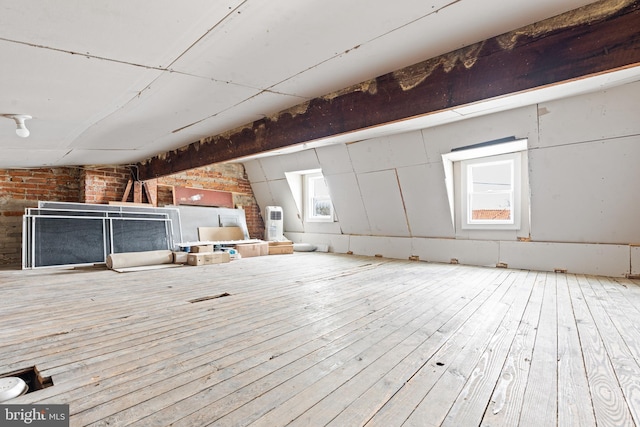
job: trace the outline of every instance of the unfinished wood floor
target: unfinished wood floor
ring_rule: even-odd
[[[33,366],[52,378],[55,386],[17,398],[11,403],[69,403],[72,426],[205,426],[210,425],[301,426],[517,426],[630,426],[640,424],[640,289],[637,282],[622,279],[426,263],[317,253],[247,258],[226,264],[121,274],[99,269],[54,269],[30,271],[0,271],[0,373]]]

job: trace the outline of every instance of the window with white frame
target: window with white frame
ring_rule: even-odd
[[[517,228],[519,215],[520,197],[520,153],[513,153],[505,155],[461,161],[461,196],[462,228],[474,228],[474,226],[508,226],[503,228]]]
[[[453,224],[463,229],[505,230],[520,230],[523,207],[522,163],[525,158],[521,153],[527,149],[527,139],[496,143],[489,143],[456,150],[442,155],[451,214]]]
[[[304,191],[303,189],[304,201],[304,216],[306,221],[333,221],[334,217],[333,208],[328,188],[325,181],[324,177],[321,172],[308,173],[303,175]]]
[[[306,222],[333,222],[335,218],[333,206],[330,196],[328,187],[323,176],[321,169],[313,169],[300,171],[284,172],[301,219]]]

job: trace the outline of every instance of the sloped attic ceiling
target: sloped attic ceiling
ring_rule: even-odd
[[[92,2],[43,0],[20,2],[0,0],[0,53],[4,59],[0,91],[0,114],[22,113],[34,117],[26,122],[32,134],[26,139],[16,136],[14,122],[8,119],[0,119],[0,168],[134,163],[237,128],[315,98],[523,26],[593,2],[585,0],[498,1],[447,0],[353,1],[296,2],[289,0],[172,1],[144,0],[133,2],[100,1]],[[608,1],[604,5],[620,8],[625,1]]]

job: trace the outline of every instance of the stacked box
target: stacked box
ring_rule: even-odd
[[[213,245],[209,244],[210,245],[203,245],[193,246],[190,248],[190,252],[194,253],[207,252],[209,253],[214,251]]]
[[[230,255],[225,252],[200,252],[198,253],[189,253],[187,263],[190,265],[195,266],[206,265],[230,262]]]
[[[269,244],[268,251],[269,255],[278,254],[291,254],[294,252],[293,247],[293,243],[290,241],[284,241],[280,242],[270,241]]]
[[[178,264],[186,264],[188,261],[188,256],[189,254],[187,252],[175,251],[173,253],[173,263]]]
[[[268,255],[269,251],[269,247],[268,242],[261,241],[261,242],[254,243],[236,244],[235,248],[242,258],[260,256],[264,255]]]

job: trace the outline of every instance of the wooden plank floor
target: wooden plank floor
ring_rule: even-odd
[[[622,279],[417,262],[317,253],[244,258],[227,264],[126,273],[97,269],[0,270],[0,374],[33,366],[54,380],[54,386],[17,398],[10,403],[69,403],[72,426],[327,426],[630,426],[640,424],[640,282]]]

